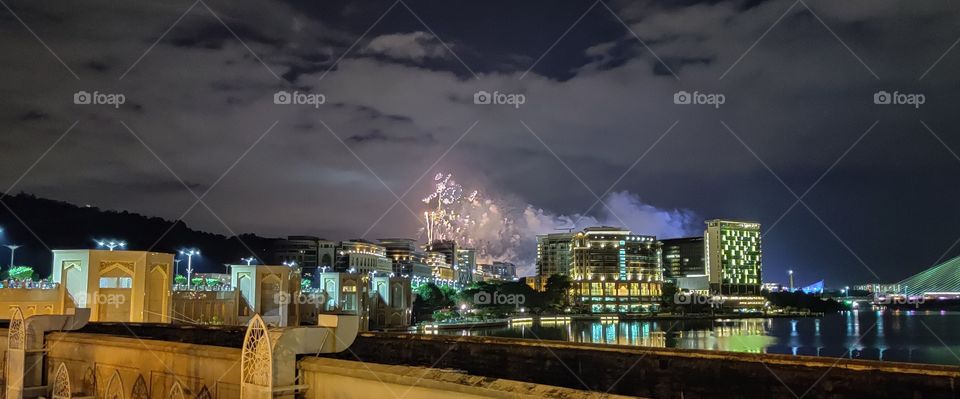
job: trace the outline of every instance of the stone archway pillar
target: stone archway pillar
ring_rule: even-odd
[[[293,399],[295,394],[307,390],[309,386],[296,384],[297,371],[296,356],[303,354],[337,353],[347,349],[354,341],[359,329],[359,318],[354,315],[321,315],[319,326],[299,327],[269,328],[259,315],[255,315],[248,325],[241,356],[241,399]]]
[[[77,308],[74,315],[35,315],[24,319],[21,309],[16,308],[10,322],[8,333],[8,348],[6,356],[6,399],[19,399],[36,398],[47,394],[48,387],[43,383],[44,359],[46,352],[44,340],[45,333],[51,331],[67,331],[80,329],[87,324],[90,316],[90,309]]]

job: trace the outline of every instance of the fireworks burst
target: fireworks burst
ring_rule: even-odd
[[[438,173],[434,179],[434,191],[422,200],[426,204],[430,205],[432,209],[425,212],[427,223],[425,228],[427,235],[428,243],[437,240],[453,240],[463,245],[469,246],[474,244],[472,237],[469,233],[471,229],[477,226],[477,221],[471,217],[471,208],[477,208],[481,206],[479,199],[479,191],[475,190],[465,196],[463,186],[456,182],[451,174]]]
[[[521,239],[524,235],[518,232],[514,221],[523,219],[523,208],[512,206],[506,201],[483,193],[479,190],[468,190],[458,183],[451,174],[438,173],[434,178],[434,190],[421,200],[429,207],[425,214],[426,226],[420,231],[427,234],[427,242],[438,240],[453,240],[462,248],[473,248],[476,252],[477,261],[489,263],[494,260],[515,260],[522,245]]]
[[[588,216],[555,214],[535,207],[518,198],[491,190],[468,190],[455,180],[452,174],[438,173],[433,180],[433,190],[421,200],[426,206],[426,225],[419,231],[426,234],[428,242],[439,240],[454,240],[463,248],[475,248],[478,263],[488,263],[498,260],[512,262],[523,268],[523,273],[531,274],[535,272],[533,268],[537,235],[601,225],[619,225],[624,218],[630,228],[637,232],[669,237],[683,236],[693,231],[694,213],[684,210],[664,210],[643,203],[637,195],[626,192],[614,192],[605,198],[610,207],[617,210],[618,218],[613,215]]]

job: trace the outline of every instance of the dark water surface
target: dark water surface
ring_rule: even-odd
[[[960,365],[960,313],[931,311],[899,312],[851,311],[814,318],[767,318],[720,320],[605,321],[541,322],[519,323],[504,327],[440,331],[441,334],[505,337],[576,342],[743,352],[838,357],[842,356],[857,359],[955,365]]]

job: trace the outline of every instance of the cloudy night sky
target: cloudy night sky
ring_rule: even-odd
[[[401,236],[422,238],[423,213],[436,173],[450,173],[467,191],[479,190],[484,202],[475,238],[486,243],[490,257],[519,261],[530,274],[535,235],[588,224],[621,225],[662,238],[702,234],[705,218],[751,219],[764,224],[764,281],[786,282],[786,269],[798,269],[798,284],[825,278],[828,286],[871,281],[896,281],[960,253],[960,136],[957,132],[960,4],[949,1],[820,0],[710,1],[226,1],[79,2],[2,0],[0,35],[0,187],[10,193],[25,192],[58,200],[185,221],[190,227],[225,234],[249,232],[270,236],[310,234],[337,240]],[[477,91],[524,95],[523,105],[474,104]],[[123,105],[74,104],[79,91],[124,95]],[[274,103],[277,91],[324,95],[322,105]],[[723,104],[675,104],[675,94],[722,94]],[[923,105],[875,103],[880,91],[923,100]]]

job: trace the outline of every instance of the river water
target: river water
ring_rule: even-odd
[[[848,311],[816,318],[765,318],[718,320],[603,321],[541,322],[515,323],[508,327],[480,328],[469,330],[445,330],[441,334],[508,337],[516,338],[624,345],[760,353],[839,357],[873,360],[954,365],[960,365],[960,313],[932,311],[900,312]]]

